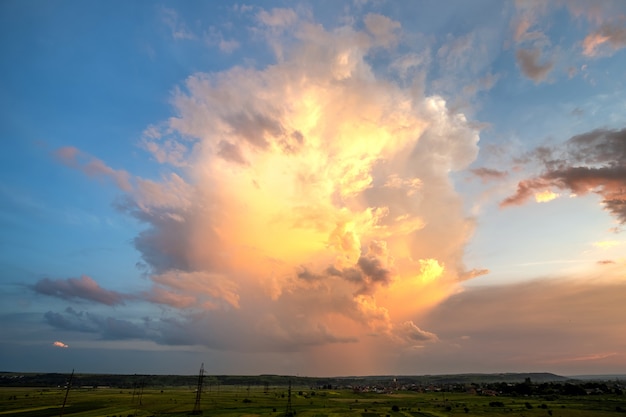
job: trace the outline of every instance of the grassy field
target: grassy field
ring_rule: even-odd
[[[297,417],[329,417],[348,416],[371,417],[500,416],[547,416],[580,417],[626,416],[626,395],[609,395],[565,397],[549,400],[532,397],[490,397],[459,393],[428,393],[400,392],[389,394],[365,393],[355,393],[350,390],[312,390],[307,387],[292,387],[291,408]],[[153,389],[83,388],[73,387],[69,394],[63,416],[105,417],[186,416],[192,412],[196,398],[195,387],[163,389]],[[258,387],[210,386],[203,390],[200,406],[204,416],[282,416],[286,414],[288,403],[287,387]],[[62,388],[0,388],[0,416],[38,417],[59,416],[65,393]]]

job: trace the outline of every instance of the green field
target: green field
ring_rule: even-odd
[[[351,390],[320,390],[297,386],[292,388],[291,407],[297,417],[326,417],[347,416],[370,417],[499,416],[560,416],[565,417],[626,416],[626,396],[610,394],[551,398],[528,397],[482,396],[463,393],[420,393],[408,391],[401,391],[394,393],[356,393]],[[118,416],[185,416],[190,414],[194,408],[196,396],[195,387],[157,389],[82,388],[74,387],[69,393],[63,415],[93,417]],[[204,388],[201,398],[200,407],[204,416],[284,416],[288,406],[288,387],[213,386]],[[0,416],[38,417],[59,416],[65,393],[62,388],[16,388],[2,387],[0,391]]]

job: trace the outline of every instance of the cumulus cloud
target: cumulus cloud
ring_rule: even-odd
[[[111,306],[116,305],[123,304],[125,300],[129,298],[128,296],[118,292],[107,290],[99,286],[99,284],[89,276],[84,275],[79,278],[56,279],[44,278],[38,281],[29,288],[38,293],[63,299],[70,300],[76,299],[86,301],[91,301]]]
[[[378,47],[390,47],[403,39],[399,24],[381,15],[367,15],[363,31],[351,25],[330,29],[302,20],[290,8],[257,12],[257,33],[266,34],[278,62],[263,68],[234,67],[221,72],[192,74],[173,94],[174,117],[146,129],[142,146],[170,173],[159,179],[134,178],[115,205],[144,223],[146,228],[134,240],[153,285],[141,298],[176,309],[177,313],[149,324],[149,331],[136,325],[137,334],[168,344],[199,344],[221,349],[295,350],[333,344],[360,343],[362,348],[373,337],[383,337],[398,343],[436,339],[434,335],[420,329],[410,320],[457,290],[457,283],[468,278],[461,256],[475,224],[464,214],[462,201],[453,186],[449,173],[465,169],[477,156],[478,129],[463,114],[451,110],[442,96],[426,96],[378,75],[367,59]],[[76,315],[49,313],[48,321],[60,327],[78,326]],[[90,331],[103,331],[105,321],[83,316],[82,325]],[[67,164],[88,173],[76,152],[65,151]],[[412,54],[404,67],[417,65]],[[276,34],[282,31],[289,33],[288,42]],[[404,62],[396,56],[389,66]]]
[[[421,329],[411,321],[407,321],[400,324],[394,329],[397,335],[413,343],[434,342],[439,341],[436,335],[430,332]]]
[[[601,129],[574,136],[560,147],[550,148],[539,148],[532,155],[543,165],[544,170],[540,175],[524,179],[518,183],[516,192],[501,202],[501,207],[523,204],[531,197],[539,193],[550,193],[553,189],[567,191],[579,196],[592,192],[601,196],[604,207],[623,224],[626,223],[626,149],[626,129],[618,130],[609,130]]]

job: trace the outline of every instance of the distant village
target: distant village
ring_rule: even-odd
[[[550,382],[534,383],[528,377],[524,382],[518,383],[505,382],[489,383],[451,383],[422,385],[413,383],[407,384],[401,384],[396,381],[386,384],[367,385],[336,387],[338,389],[344,388],[351,389],[356,393],[374,393],[389,394],[402,391],[411,391],[424,393],[433,392],[447,393],[445,392],[465,393],[484,396],[541,396],[546,397],[564,395],[568,396],[587,395],[597,395],[610,394],[623,395],[626,388],[626,380],[591,381],[571,380],[564,382]]]

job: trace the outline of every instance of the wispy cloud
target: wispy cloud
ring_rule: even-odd
[[[386,47],[394,46],[398,41],[397,32],[401,27],[400,23],[382,15],[370,13],[364,17],[364,22],[367,29],[374,38],[374,44]]]
[[[87,154],[74,147],[69,146],[57,149],[54,153],[55,157],[67,166],[81,171],[88,176],[93,177],[107,177],[113,179],[116,185],[123,191],[132,191],[132,186],[130,180],[130,176],[128,172],[124,170],[116,170],[108,166],[102,161]]]
[[[294,25],[298,21],[298,17],[296,13],[293,9],[285,8],[274,8],[270,11],[264,10],[259,11],[256,16],[259,22],[267,26],[274,28],[283,28],[288,27]]]
[[[587,56],[594,57],[600,55],[610,55],[616,51],[625,47],[626,47],[626,27],[609,23],[605,23],[600,28],[586,36],[582,44],[583,50],[583,54]],[[610,47],[610,49],[603,48],[605,45]]]
[[[51,344],[55,347],[63,348],[67,348],[70,347],[66,344],[60,341],[56,341]]]
[[[176,10],[169,8],[164,7],[161,9],[162,19],[166,26],[170,29],[172,38],[176,40],[192,40],[197,38],[195,34],[189,29],[185,23],[178,14]]]
[[[472,174],[481,179],[482,182],[496,181],[504,179],[508,177],[508,172],[484,167],[476,168],[469,170]]]
[[[618,241],[610,240],[612,241],[601,241],[595,242],[592,244],[596,247],[601,248],[610,248],[618,245],[622,243]]]

